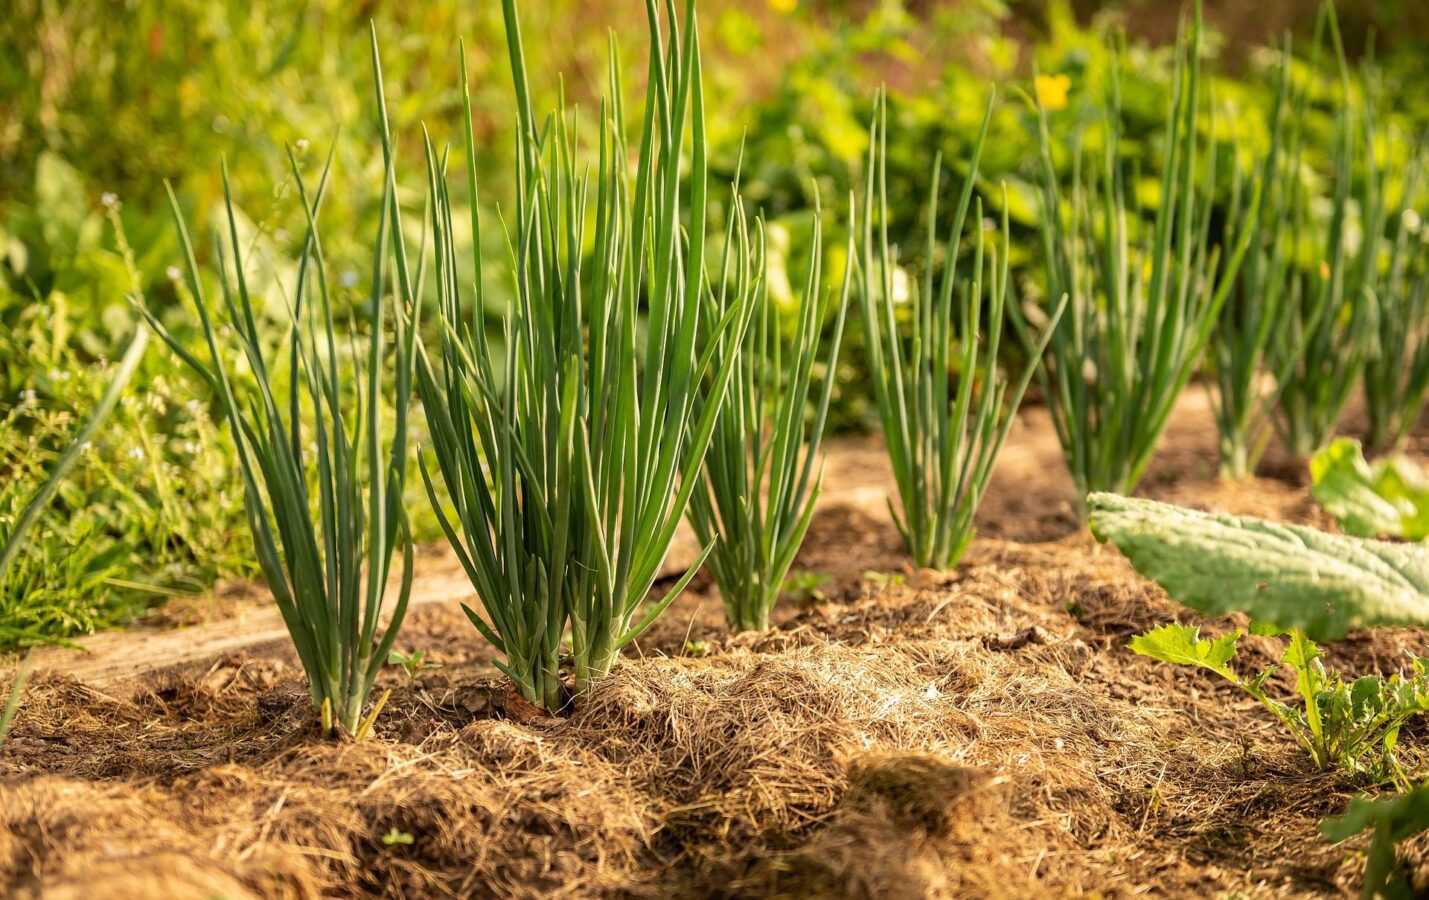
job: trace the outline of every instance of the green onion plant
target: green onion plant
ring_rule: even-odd
[[[939,249],[937,243],[940,158],[935,161],[931,183],[925,278],[911,306],[911,343],[900,336],[894,274],[898,264],[896,249],[889,245],[887,186],[887,97],[880,92],[871,129],[862,228],[860,297],[875,395],[899,496],[898,509],[889,498],[889,509],[907,549],[918,566],[945,569],[955,566],[972,541],[974,516],[991,479],[993,465],[1015,420],[1015,414],[1065,306],[1065,300],[1050,312],[1047,328],[1020,378],[1012,382],[998,371],[998,357],[1008,303],[1009,224],[1005,194],[1001,224],[1003,253],[999,261],[997,245],[986,240],[981,198],[973,201],[980,157],[994,109],[991,99],[971,155],[943,251],[942,279],[935,284],[933,270]],[[972,213],[973,259],[969,273],[959,281],[960,250],[969,209]]]
[[[1418,196],[1426,163],[1422,145],[1411,161],[1402,180],[1397,215],[1387,215],[1394,239],[1386,239],[1388,259],[1374,295],[1377,338],[1366,359],[1363,386],[1369,422],[1369,444],[1374,450],[1389,451],[1401,445],[1419,417],[1429,397],[1429,249],[1419,216],[1413,205]],[[1368,178],[1382,178],[1381,163],[1367,159]]]
[[[728,623],[735,630],[765,630],[790,568],[808,530],[822,483],[822,464],[816,464],[829,409],[852,280],[854,257],[851,199],[849,244],[840,292],[822,292],[822,216],[816,202],[811,256],[800,296],[794,330],[787,340],[781,331],[779,310],[770,298],[763,270],[766,257],[761,226],[759,245],[751,263],[744,213],[738,202],[727,226],[718,290],[737,296],[755,292],[758,313],[741,344],[728,337],[717,342],[716,368],[733,365],[737,371],[719,412],[702,474],[702,486],[692,494],[687,516],[701,544],[712,546],[707,562],[722,599]],[[710,327],[730,301],[709,297]],[[717,395],[701,399],[706,406],[720,402]]]
[[[1297,248],[1305,230],[1307,199],[1300,174],[1302,161],[1300,124],[1305,107],[1306,92],[1292,87],[1292,44],[1287,36],[1277,71],[1275,96],[1270,111],[1270,141],[1252,176],[1260,186],[1258,209],[1247,209],[1246,184],[1238,161],[1227,224],[1228,238],[1234,240],[1238,229],[1248,229],[1249,248],[1210,338],[1208,353],[1215,377],[1212,404],[1217,423],[1219,467],[1222,478],[1237,479],[1252,475],[1274,431],[1272,425],[1281,386],[1285,384],[1299,352],[1275,353],[1291,331],[1290,317],[1299,311]]]
[[[456,513],[440,520],[478,595],[482,611],[466,610],[474,625],[505,657],[496,663],[528,700],[554,713],[570,700],[561,669],[568,642],[575,693],[581,694],[610,670],[622,647],[644,632],[690,580],[705,556],[661,598],[646,604],[690,499],[727,390],[739,371],[737,354],[715,359],[723,342],[741,344],[753,310],[752,292],[733,299],[712,294],[705,263],[708,167],[699,43],[692,1],[679,23],[672,2],[664,5],[672,38],[666,46],[655,0],[645,3],[651,41],[645,106],[634,168],[623,131],[622,77],[612,42],[609,99],[600,109],[598,158],[593,170],[581,158],[572,130],[573,115],[562,109],[538,123],[532,111],[517,3],[504,0],[503,9],[518,109],[517,198],[507,237],[515,298],[505,317],[503,349],[495,349],[484,334],[481,259],[466,273],[456,263],[444,154],[429,146],[436,276],[442,324],[437,363],[421,353],[417,376],[437,467]],[[706,303],[727,300],[707,334],[701,334]],[[467,127],[467,170],[473,187],[476,147]],[[435,485],[424,459],[422,473],[435,498]],[[689,146],[688,169],[681,173],[681,148]],[[472,195],[473,231],[482,228]]]
[[[1085,496],[1091,491],[1128,492],[1138,483],[1152,457],[1178,397],[1198,365],[1255,230],[1247,226],[1225,259],[1210,235],[1213,193],[1217,180],[1215,153],[1203,154],[1198,135],[1209,130],[1201,100],[1202,31],[1199,4],[1189,29],[1184,22],[1177,43],[1171,102],[1162,142],[1164,161],[1154,213],[1147,222],[1131,193],[1139,173],[1123,159],[1121,143],[1122,102],[1119,76],[1114,66],[1104,113],[1104,146],[1098,170],[1086,167],[1080,137],[1073,151],[1072,189],[1066,197],[1059,186],[1045,110],[1039,107],[1042,209],[1041,226],[1049,298],[1069,297],[1068,312],[1053,326],[1038,376],[1076,489],[1079,518],[1085,520]],[[1032,350],[1030,321],[1014,307],[1014,323],[1025,344]],[[1256,198],[1248,208],[1260,209]]]
[[[377,673],[384,664],[404,618],[412,584],[412,543],[402,497],[407,455],[406,422],[413,381],[415,315],[392,315],[394,335],[390,350],[386,338],[389,288],[405,298],[414,292],[396,216],[395,179],[390,151],[387,155],[382,208],[374,246],[365,348],[352,325],[350,338],[339,338],[329,288],[319,219],[332,165],[331,152],[315,187],[311,186],[290,150],[291,175],[308,222],[289,308],[290,324],[281,351],[266,350],[245,276],[247,265],[224,169],[227,227],[215,243],[226,322],[216,322],[208,304],[186,224],[172,188],[169,197],[187,267],[187,284],[201,321],[209,362],[201,361],[150,314],[148,318],[178,356],[203,377],[217,396],[236,444],[249,522],[259,562],[308,678],[314,707],[326,732],[340,726],[357,740],[366,736],[386,699],[386,694],[364,715]],[[403,554],[402,578],[384,633],[379,635],[393,553],[400,544]],[[385,105],[375,35],[372,54],[379,114],[385,124]],[[391,401],[397,421],[389,438],[381,429],[383,400]],[[236,376],[241,364],[251,372],[251,386]],[[396,256],[395,272],[388,269],[389,256]]]
[[[1331,153],[1333,193],[1329,199],[1329,217],[1323,225],[1300,218],[1294,230],[1314,235],[1317,256],[1309,271],[1297,271],[1292,291],[1293,312],[1272,347],[1271,368],[1285,373],[1279,396],[1279,427],[1285,447],[1293,456],[1307,458],[1329,442],[1360,380],[1375,342],[1375,297],[1379,294],[1386,218],[1383,177],[1375,162],[1376,129],[1369,105],[1355,101],[1350,73],[1333,8],[1325,5],[1315,28],[1317,49],[1326,28],[1339,64],[1342,98],[1336,117],[1334,148]]]

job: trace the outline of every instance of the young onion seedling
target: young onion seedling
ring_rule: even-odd
[[[756,293],[759,313],[741,346],[728,338],[717,343],[716,366],[731,361],[738,370],[719,415],[702,474],[703,487],[692,494],[688,517],[701,543],[713,546],[707,561],[721,596],[729,625],[738,630],[764,630],[788,572],[808,530],[821,486],[822,468],[816,464],[832,394],[854,263],[851,199],[849,244],[841,290],[821,297],[822,271],[821,210],[815,205],[811,257],[801,293],[795,328],[790,341],[781,334],[778,310],[768,295],[762,227],[760,245],[751,265],[742,209],[737,205],[727,227],[720,292]],[[728,301],[709,299],[710,326]],[[831,315],[835,321],[825,350],[824,330]],[[817,370],[822,371],[818,394],[811,397]]]
[[[693,2],[686,6],[683,29],[667,3],[672,43],[665,47],[655,0],[646,3],[651,41],[645,108],[633,173],[623,130],[622,79],[612,45],[610,101],[600,109],[598,161],[592,170],[580,159],[567,111],[558,111],[539,126],[532,112],[516,0],[503,0],[503,10],[518,107],[517,198],[508,244],[515,299],[507,314],[501,365],[484,332],[481,260],[475,259],[474,296],[464,299],[441,156],[429,145],[437,287],[441,312],[440,367],[421,354],[417,375],[437,466],[456,513],[438,516],[479,597],[483,614],[467,609],[474,626],[506,657],[496,663],[530,702],[557,712],[567,700],[560,670],[567,632],[577,694],[608,673],[621,648],[644,632],[690,580],[699,562],[658,602],[645,603],[690,500],[729,384],[739,372],[736,354],[715,358],[723,341],[741,345],[753,309],[751,292],[735,297],[703,335],[711,281],[705,267],[707,151],[700,57]],[[467,127],[467,169],[474,185],[474,137]],[[681,171],[681,149],[691,147],[685,184]],[[436,490],[424,461],[422,471],[430,491]],[[472,196],[473,231],[481,228]]]
[[[1043,206],[1041,225],[1049,298],[1070,297],[1068,312],[1054,327],[1038,374],[1076,491],[1080,518],[1085,519],[1085,494],[1095,490],[1131,491],[1146,470],[1177,399],[1199,362],[1255,230],[1247,226],[1225,263],[1210,236],[1213,190],[1216,184],[1215,153],[1202,158],[1199,134],[1207,130],[1202,107],[1200,65],[1202,30],[1198,3],[1195,19],[1178,37],[1171,103],[1162,143],[1165,158],[1156,207],[1150,223],[1144,220],[1131,195],[1137,174],[1123,161],[1121,145],[1122,106],[1119,76],[1114,66],[1104,114],[1104,146],[1098,173],[1086,170],[1080,145],[1074,150],[1071,194],[1064,197],[1058,182],[1045,109],[1038,108]],[[1014,323],[1030,350],[1030,327],[1014,306]]]
[[[215,241],[226,322],[216,323],[206,298],[187,227],[172,188],[169,196],[188,270],[188,283],[202,326],[210,362],[201,361],[149,314],[149,320],[179,356],[208,382],[219,400],[237,447],[250,527],[261,567],[310,682],[312,701],[326,731],[340,724],[350,736],[365,738],[386,699],[385,693],[364,717],[368,697],[402,624],[412,584],[412,543],[403,501],[415,326],[409,315],[394,315],[395,335],[390,358],[386,341],[388,258],[396,249],[396,279],[404,296],[411,293],[400,229],[395,225],[395,179],[389,153],[373,259],[365,348],[347,350],[335,324],[318,221],[332,163],[331,153],[313,192],[290,151],[292,175],[308,224],[289,309],[290,327],[282,353],[265,349],[245,275],[247,264],[223,167],[228,232]],[[400,545],[403,552],[402,580],[384,635],[378,636],[393,551]],[[389,371],[395,384],[390,396],[397,419],[392,435],[385,440],[380,425]],[[235,379],[234,345],[253,377],[254,387],[244,391]],[[378,110],[385,104],[374,34],[373,59]],[[305,403],[315,412],[307,431],[302,420]],[[286,397],[278,385],[286,378]]]
[[[941,280],[935,285],[932,269],[937,253],[937,211],[940,159],[935,162],[931,187],[926,274],[911,311],[912,339],[907,345],[899,334],[894,273],[898,262],[888,237],[887,172],[887,99],[879,93],[871,131],[864,207],[860,294],[875,394],[898,489],[901,513],[889,499],[889,507],[905,545],[919,566],[945,569],[956,565],[972,540],[974,517],[991,477],[993,465],[1015,420],[1015,413],[1065,306],[1065,300],[1051,311],[1047,326],[1022,377],[1012,383],[998,371],[998,354],[1008,302],[1008,259],[986,241],[981,199],[972,204],[979,160],[994,107],[991,99],[975,143],[943,253],[945,260]],[[969,208],[973,207],[974,251],[970,274],[959,283],[959,249]],[[1007,204],[1003,196],[1002,247],[1009,247]],[[985,300],[988,310],[986,323],[982,319]]]

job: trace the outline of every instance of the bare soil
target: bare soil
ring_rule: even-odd
[[[851,897],[1348,897],[1358,894],[1364,843],[1326,844],[1318,827],[1362,786],[1314,770],[1260,708],[1220,682],[1131,655],[1124,644],[1136,632],[1176,617],[1219,633],[1244,621],[1200,619],[1180,609],[1073,522],[1072,492],[1044,411],[1024,413],[980,514],[980,537],[955,573],[909,569],[884,505],[891,477],[876,440],[837,441],[829,453],[825,496],[797,568],[830,576],[814,596],[789,599],[768,634],[728,635],[717,595],[699,579],[595,693],[565,718],[519,716],[459,604],[470,591],[442,552],[424,557],[416,604],[399,643],[439,665],[411,676],[394,667],[380,681],[394,692],[372,739],[360,744],[324,737],[315,728],[300,669],[272,622],[261,590],[236,589],[209,606],[175,607],[135,631],[95,638],[91,654],[47,653],[0,759],[0,896],[72,898],[392,896]],[[1143,493],[1180,503],[1330,527],[1308,498],[1298,464],[1269,460],[1270,477],[1226,486],[1215,479],[1214,429],[1200,388],[1183,400]],[[1328,649],[1329,662],[1356,671],[1401,669],[1405,651],[1424,649],[1425,632],[1387,629],[1355,634]],[[1426,725],[1403,737],[1407,763],[1426,762]],[[1245,665],[1269,664],[1276,643],[1249,638]],[[1429,459],[1429,430],[1412,450]]]

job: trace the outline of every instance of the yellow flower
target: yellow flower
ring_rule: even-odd
[[[1066,108],[1071,81],[1068,75],[1060,74],[1047,76],[1039,74],[1035,77],[1034,84],[1037,101],[1042,108],[1048,111],[1057,111]]]
[[[798,0],[768,0],[768,6],[774,11],[778,13],[785,14],[792,13],[798,7]]]

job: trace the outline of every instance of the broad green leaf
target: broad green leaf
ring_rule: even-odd
[[[1400,507],[1402,512],[1400,537],[1413,541],[1424,541],[1429,538],[1429,475],[1406,457],[1398,456],[1383,460],[1379,468],[1375,487],[1382,495]]]
[[[1159,583],[1176,601],[1210,614],[1245,612],[1253,618],[1274,622],[1283,629],[1301,628],[1314,640],[1334,639],[1355,628],[1383,625],[1429,625],[1429,548],[1334,535],[1299,526],[1278,524],[1255,518],[1208,514],[1152,501],[1096,492],[1088,498],[1093,533],[1102,541],[1113,541],[1143,575]]]
[[[1208,669],[1231,679],[1235,677],[1227,665],[1235,655],[1241,631],[1234,631],[1213,640],[1201,639],[1199,627],[1171,623],[1154,629],[1132,639],[1128,647],[1136,653],[1170,663],[1190,665]]]
[[[1429,478],[1412,462],[1402,457],[1391,457],[1377,461],[1373,466],[1366,462],[1359,441],[1341,437],[1316,454],[1311,460],[1312,494],[1348,533],[1364,537],[1387,536],[1419,541],[1429,537]]]

